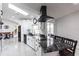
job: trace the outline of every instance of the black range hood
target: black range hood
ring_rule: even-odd
[[[40,12],[41,14],[40,18],[37,20],[40,22],[45,22],[49,19],[54,19],[54,17],[48,16],[47,13],[47,6],[41,6]]]

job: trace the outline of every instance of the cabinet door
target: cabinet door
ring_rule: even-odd
[[[35,49],[35,46],[34,48],[35,44],[35,38],[33,37],[31,37],[32,47],[33,48]]]
[[[32,42],[33,44],[32,39],[29,35],[29,44],[32,48]]]
[[[30,47],[34,48],[34,41],[33,37],[29,36],[27,38],[27,43]]]
[[[30,39],[28,35],[27,38],[27,44],[30,45]]]
[[[30,35],[30,45],[33,49],[33,39]]]

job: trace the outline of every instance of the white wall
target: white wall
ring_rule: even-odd
[[[68,15],[56,20],[55,23],[55,34],[61,36],[68,38],[70,38],[78,41],[78,43],[76,51],[76,55],[79,55],[79,11],[73,13],[69,15]],[[78,51],[78,52],[77,53],[77,51]]]
[[[3,20],[3,24],[4,22],[3,27],[1,30],[2,31],[4,31],[9,32],[7,31],[11,32],[14,31],[17,27],[17,25],[7,20]],[[10,27],[8,29],[4,29],[4,26],[7,25]]]
[[[30,20],[25,20],[21,21],[21,30],[22,34],[21,32],[21,38],[23,42],[24,37],[23,36],[24,34],[28,34],[28,30],[27,32],[28,29],[32,29],[32,24]]]

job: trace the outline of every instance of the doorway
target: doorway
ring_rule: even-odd
[[[21,26],[18,26],[18,42],[21,42]]]

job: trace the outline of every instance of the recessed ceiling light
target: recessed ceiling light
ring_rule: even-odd
[[[28,15],[28,13],[17,7],[12,4],[8,4],[8,7],[11,9],[24,15]]]

